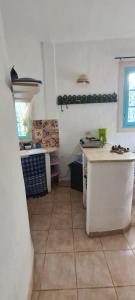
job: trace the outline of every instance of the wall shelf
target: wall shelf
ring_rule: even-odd
[[[51,162],[51,166],[58,165],[59,165],[59,161],[58,160],[54,161],[56,160],[52,161]]]
[[[40,85],[42,84],[32,83],[19,83],[21,82],[17,83],[13,82],[12,85],[12,92],[15,100],[20,100],[31,101],[34,95],[36,95],[39,91],[40,89]]]
[[[51,175],[51,178],[59,176],[59,172],[57,171],[53,173],[52,171]]]
[[[54,151],[54,152],[50,154],[50,159],[51,171],[51,175],[52,181],[56,179],[56,177],[58,181],[59,179],[59,155],[58,151]]]

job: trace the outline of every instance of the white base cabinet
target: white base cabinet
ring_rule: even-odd
[[[86,208],[86,230],[87,234],[92,236],[104,233],[109,233],[113,231],[121,231],[129,226],[131,221],[131,213],[133,192],[134,176],[134,157],[129,159],[128,159],[127,155],[125,160],[121,158],[118,161],[117,155],[115,160],[105,160],[105,153],[102,159],[96,160],[94,155],[94,159],[90,158],[90,152],[86,151],[83,151],[83,203]],[[89,155],[85,154],[89,153]]]

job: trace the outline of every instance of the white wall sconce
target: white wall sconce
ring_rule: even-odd
[[[77,82],[78,83],[84,83],[89,84],[90,82],[88,77],[87,74],[82,74],[78,77]]]

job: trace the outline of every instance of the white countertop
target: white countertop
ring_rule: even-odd
[[[81,146],[82,151],[86,157],[89,162],[93,162],[116,161],[135,161],[135,153],[128,152],[123,154],[119,154],[110,152],[112,146],[110,144],[106,144],[103,148],[82,148]]]
[[[58,150],[59,149],[54,147],[52,148],[42,148],[36,149],[24,150],[20,150],[20,155],[21,157],[25,157],[31,155],[38,154],[47,153],[51,153]]]

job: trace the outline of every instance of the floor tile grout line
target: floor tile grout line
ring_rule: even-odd
[[[127,237],[126,238],[126,233],[123,233],[124,236],[126,240],[129,247],[129,250],[133,250],[133,249],[130,244]],[[132,227],[132,224],[130,228],[129,231]],[[127,232],[128,232],[128,231],[127,230]]]
[[[113,252],[122,251],[126,251],[133,250],[133,249],[129,247],[130,248],[126,248],[122,247],[124,248],[112,249],[114,248],[110,249],[112,248],[108,249],[104,249],[104,246],[102,241],[102,237],[99,237],[102,247],[102,250],[105,252],[115,251]],[[129,245],[127,242],[128,246],[129,246]],[[103,235],[103,237],[104,237],[104,236]],[[110,237],[110,236],[109,235],[109,237]],[[97,251],[98,251],[98,250],[97,249]]]
[[[49,237],[49,236],[51,229],[52,224],[51,224],[53,217],[53,213],[54,205],[53,203],[52,211],[50,218],[50,225],[48,231],[48,237],[46,243],[46,247],[45,251],[46,255],[47,253],[46,250],[47,252],[47,248]],[[54,203],[54,194],[53,196],[53,201]]]
[[[75,229],[79,229],[79,228],[74,228],[73,223],[73,213],[75,213],[75,208],[73,211],[73,203],[80,203],[80,200],[79,202],[77,201],[72,201],[72,198],[71,200],[71,204],[72,218],[72,225],[73,239],[74,254],[75,263],[75,267],[76,279],[77,293],[77,300],[79,299],[78,289],[79,291],[78,287],[77,278],[77,268],[76,255],[79,251],[78,252],[75,246],[75,240],[74,231]],[[80,230],[81,229],[83,228],[80,228]]]
[[[61,289],[63,288],[58,289],[54,288],[56,289],[41,289],[43,290],[37,289],[33,289],[33,292],[38,292],[42,291],[40,292],[53,291],[65,291],[65,290],[69,291],[78,289],[79,290],[86,290],[84,289],[91,290],[95,290],[108,289],[123,288],[128,288],[135,287],[135,285],[128,285],[122,286],[124,285],[120,285],[116,286],[96,286],[98,287],[94,286],[94,287],[92,286],[86,287],[72,288],[74,287],[70,288],[65,288]]]
[[[104,249],[103,251],[104,257],[109,271],[110,275],[112,281],[113,287],[114,288],[117,299],[118,300],[119,300],[118,297],[116,290],[116,289],[113,278],[111,272],[107,259],[105,253]]]
[[[102,252],[104,251],[105,253],[112,252],[128,251],[132,251],[134,256],[135,256],[134,252],[131,250],[133,249],[129,250],[131,249],[127,250],[106,250],[108,251],[101,249],[97,249],[99,250],[62,250],[61,252],[61,250],[50,252],[45,252],[47,251],[43,252],[35,252],[35,254],[58,254],[58,253],[62,254],[66,253],[64,254],[73,253],[78,254],[78,253],[82,254],[83,253],[97,253]],[[71,230],[72,232],[72,229],[68,229],[66,230]]]
[[[104,256],[105,260],[110,274],[110,276],[114,287],[114,282],[112,276],[110,268],[105,254],[107,252],[103,250],[102,249]]]
[[[99,239],[101,247],[101,251],[103,251],[103,244],[100,236]],[[98,251],[98,250],[97,249],[97,251]]]
[[[77,298],[77,300],[78,300],[78,292],[77,277],[77,271],[76,260],[75,245],[74,233],[73,222],[73,216],[72,203],[71,204],[71,211],[72,225],[72,230],[73,240],[73,244],[74,258],[74,265],[75,269],[76,283]],[[70,192],[70,201],[71,199],[71,190]]]
[[[117,299],[118,300],[119,300],[118,292],[117,291],[117,287],[114,286],[115,291]]]
[[[44,255],[44,261],[41,273],[40,286],[40,292],[42,289],[42,280],[44,268],[46,259],[46,252]]]
[[[110,252],[111,251],[115,252],[120,251],[132,251],[135,256],[134,250],[135,252],[135,249],[133,248],[123,248],[113,249],[115,248],[105,249],[103,248],[103,244],[100,238],[99,238],[101,246],[101,249],[95,249],[89,250],[91,249],[85,250],[80,250],[74,249],[75,252],[95,252],[102,251],[102,250],[106,252]],[[84,230],[81,228],[59,228],[55,229],[49,228],[51,229],[46,230],[48,229],[42,229],[44,230],[39,229],[35,230],[35,229],[33,230],[32,228],[31,232],[44,232],[48,233],[50,232],[55,230],[56,231],[72,231],[72,229],[74,230],[73,233],[76,230]],[[46,252],[38,252],[36,254],[43,254]],[[72,251],[66,250],[64,252],[70,252]],[[48,234],[47,235],[47,241],[48,239]],[[56,252],[60,252],[58,251],[56,251]],[[60,251],[61,252],[62,252],[64,251]]]
[[[42,291],[41,287],[42,289],[42,281],[43,273],[45,265],[46,255],[47,244],[49,236],[49,232],[51,227],[51,223],[50,221],[50,225],[48,229],[48,236],[46,242],[46,246],[44,256],[44,260],[43,265],[40,276],[41,276],[40,281],[40,291]],[[53,206],[52,208],[52,212],[51,210],[50,218],[52,219],[51,216],[52,218],[53,210]]]
[[[135,249],[131,249],[132,252],[135,257]]]
[[[73,246],[74,256],[74,264],[75,270],[76,282],[77,296],[77,300],[78,300],[78,290],[77,277],[77,270],[76,257],[75,246],[74,235],[74,231],[72,227],[73,242]]]
[[[75,269],[76,283],[77,296],[77,300],[78,300],[78,289],[77,276],[77,270],[76,257],[76,253],[74,251],[74,259]]]

